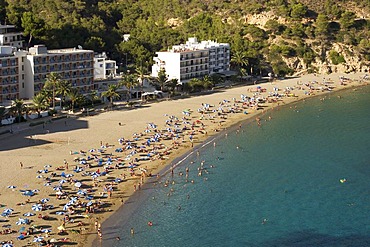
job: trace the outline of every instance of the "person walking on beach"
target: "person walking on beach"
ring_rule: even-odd
[[[20,168],[23,169],[23,164],[24,163],[20,162]]]
[[[135,228],[131,228],[130,231],[131,235],[133,236],[135,234],[134,229]]]

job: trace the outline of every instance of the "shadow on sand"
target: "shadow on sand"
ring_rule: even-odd
[[[0,136],[0,151],[4,151],[11,150],[28,147],[40,146],[46,144],[53,143],[50,141],[41,140],[41,136],[53,133],[73,131],[79,129],[88,129],[88,122],[77,118],[67,118],[55,121],[50,121],[45,124],[37,126],[31,127],[25,124],[25,123],[13,126],[13,133],[8,133]]]

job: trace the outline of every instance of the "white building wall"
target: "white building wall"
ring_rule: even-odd
[[[94,80],[102,80],[111,79],[115,78],[117,74],[117,70],[116,61],[112,60],[107,60],[105,56],[105,55],[94,56]]]
[[[165,68],[168,75],[169,79],[176,78],[181,82],[186,82],[193,78],[200,78],[215,73],[228,71],[230,66],[230,46],[226,43],[219,43],[212,41],[203,41],[199,43],[195,37],[192,37],[184,44],[172,46],[172,49],[166,52],[157,52],[157,57],[153,57],[155,63],[152,67],[152,76],[157,77],[161,67]]]
[[[178,79],[180,82],[180,53],[162,52],[156,52],[157,56],[157,57],[154,58],[155,63],[152,67],[152,76],[154,77],[158,77],[158,73],[162,68],[165,69],[167,75],[169,80],[174,79]]]
[[[95,56],[94,61],[94,79],[97,80],[101,80],[106,79],[105,76],[105,58],[96,58]]]
[[[28,92],[27,93],[27,88],[28,84],[26,82],[26,77],[25,64],[27,53],[26,51],[17,51],[13,54],[17,57],[18,57],[18,61],[19,69],[18,67],[19,86],[19,97],[23,99],[27,99],[30,98]]]
[[[34,56],[30,55],[26,55],[26,57],[23,64],[24,66],[25,82],[24,97],[29,99],[33,98],[34,94],[34,70],[35,66],[34,61]]]

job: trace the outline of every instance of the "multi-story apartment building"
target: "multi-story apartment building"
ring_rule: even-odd
[[[22,48],[23,46],[23,37],[21,32],[16,31],[15,26],[13,25],[0,25],[0,45],[3,46],[10,46],[18,48]]]
[[[94,79],[97,80],[102,80],[111,79],[115,77],[116,77],[118,66],[117,68],[116,61],[107,59],[107,55],[103,52],[102,54],[98,54],[94,56]]]
[[[14,56],[14,48],[9,46],[0,46],[0,102],[9,100],[13,100],[19,97],[19,60],[17,56]]]
[[[46,46],[40,45],[36,45],[30,49],[24,61],[26,84],[25,94],[20,97],[31,98],[42,89],[46,80],[48,74],[52,72],[59,74],[61,79],[68,81],[75,87],[79,88],[80,91],[83,95],[93,89],[94,84],[94,73],[93,69],[94,65],[94,52],[90,50],[77,49],[73,48],[67,49],[47,50]]]
[[[152,67],[152,76],[157,78],[159,70],[164,69],[169,79],[177,79],[181,83],[186,82],[193,78],[202,78],[206,75],[209,75],[215,73],[221,73],[229,70],[230,62],[230,46],[226,43],[218,43],[211,40],[198,42],[196,38],[189,38],[189,40],[184,44],[173,46],[172,49],[165,52],[156,52],[157,56],[153,58],[155,63]]]

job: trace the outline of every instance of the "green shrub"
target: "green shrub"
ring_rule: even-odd
[[[346,62],[343,56],[337,52],[333,50],[332,49],[329,53],[329,57],[333,64],[336,65],[341,64],[339,63],[344,63]]]

